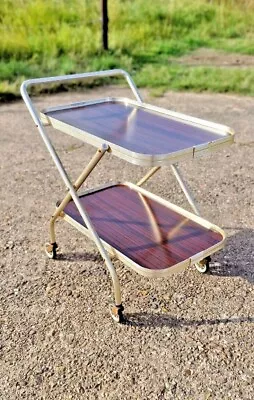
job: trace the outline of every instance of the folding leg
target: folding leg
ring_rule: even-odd
[[[152,177],[161,167],[159,166],[155,166],[157,167],[154,167],[150,170],[148,172],[145,176],[138,181],[136,185],[139,186],[141,186],[151,178],[149,177]]]
[[[118,322],[123,322],[124,319],[123,314],[124,309],[121,302],[120,283],[114,267],[96,232],[93,227],[88,215],[86,215],[86,219],[82,216],[89,230],[89,221],[90,223],[90,229],[94,235],[94,240],[108,268],[112,278],[115,298],[115,305],[111,307],[110,312],[113,319]],[[67,193],[65,197],[62,201],[58,206],[55,212],[52,216],[50,220],[50,233],[51,243],[46,243],[46,252],[49,258],[55,258],[56,256],[57,245],[55,235],[55,223],[56,219],[60,216],[63,211],[65,207],[72,198],[74,199],[73,194]],[[108,150],[109,149],[109,145],[104,145],[99,149],[98,149],[93,157],[89,163],[81,174],[74,183],[73,188],[76,192],[81,186]]]
[[[196,215],[200,216],[200,212],[192,194],[189,188],[181,174],[177,165],[172,163],[171,168],[177,180],[187,199],[192,208]],[[196,269],[201,273],[205,273],[209,271],[209,267],[211,259],[211,257],[209,256],[199,262],[195,264]]]
[[[197,205],[194,199],[193,195],[190,190],[183,177],[179,170],[178,166],[175,164],[173,164],[172,163],[171,168],[178,182],[188,201],[196,215],[200,216],[200,213]]]
[[[183,178],[181,173],[180,172],[178,166],[175,164],[171,164],[171,168],[177,180],[187,199],[189,203],[194,211],[196,215],[200,216],[200,211],[199,213],[198,207],[190,190]],[[148,172],[145,176],[138,181],[137,186],[141,186],[151,178],[161,167],[160,166],[156,166],[149,170]]]
[[[50,243],[46,244],[46,248],[45,249],[47,254],[49,258],[56,258],[56,252],[57,246],[55,232],[55,223],[56,219],[60,216],[66,205],[68,204],[72,197],[68,192],[65,197],[62,201],[57,207],[54,213],[51,217],[50,222]],[[91,160],[82,173],[75,182],[73,186],[76,191],[79,189],[104,155],[107,150],[108,150],[108,146],[102,146],[102,148],[97,150],[97,151]]]
[[[171,168],[181,188],[193,210],[196,215],[200,216],[200,212],[197,205],[193,195],[189,187],[185,181],[177,165],[172,163]],[[211,259],[212,258],[208,257],[195,264],[196,269],[201,273],[205,273],[208,272]],[[156,166],[149,170],[147,174],[142,178],[138,181],[137,186],[141,186],[146,182],[161,168],[160,166]],[[160,238],[160,234],[158,230],[156,230],[156,226],[153,224],[154,228],[156,232],[156,237]]]
[[[90,233],[90,237],[95,243],[109,271],[112,280],[115,300],[115,304],[111,309],[111,315],[116,322],[123,322],[123,307],[121,301],[120,283],[115,269],[108,254],[103,245],[86,211],[82,205],[76,192],[77,188],[73,186],[67,174],[55,149],[52,144],[50,139],[46,132],[36,109],[35,109],[27,92],[27,87],[38,80],[31,80],[23,83],[21,89],[22,96],[46,146],[67,188],[69,192],[60,206],[57,210],[56,215],[58,214],[67,200],[69,201],[69,196],[72,198],[86,226]],[[99,160],[108,148],[108,145],[105,144],[101,150],[101,154],[96,154],[87,168],[79,178],[76,183],[79,183],[86,178],[98,162]],[[52,228],[52,237],[54,240],[54,232]]]

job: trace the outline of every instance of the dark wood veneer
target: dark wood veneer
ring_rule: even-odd
[[[88,132],[108,142],[118,145],[135,153],[153,155],[167,154],[196,146],[220,139],[222,136],[207,130],[200,127],[192,126],[185,122],[177,121],[151,111],[118,102],[109,102],[101,103],[70,109],[47,112],[47,115],[72,126]]]
[[[149,198],[138,193],[134,190],[124,185],[117,185],[81,197],[81,201],[88,213],[100,237],[113,247],[143,267],[150,269],[165,269],[185,260],[199,252],[208,248],[222,241],[222,236],[218,233],[205,228]],[[66,214],[84,226],[84,224],[81,217],[73,201],[71,201],[64,210]]]

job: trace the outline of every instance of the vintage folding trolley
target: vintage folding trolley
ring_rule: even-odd
[[[224,247],[225,235],[220,228],[201,218],[193,197],[182,176],[176,163],[182,160],[191,159],[231,144],[234,138],[234,132],[228,127],[188,116],[144,103],[133,81],[127,72],[120,69],[29,80],[21,85],[21,94],[32,117],[45,143],[68,190],[64,199],[56,204],[56,209],[50,220],[50,242],[44,246],[49,258],[55,258],[57,254],[57,245],[55,233],[55,220],[61,217],[94,241],[109,270],[113,284],[115,303],[111,308],[111,315],[115,321],[121,323],[124,319],[119,280],[112,262],[112,256],[116,257],[133,270],[147,277],[164,277],[193,265],[202,273],[208,270],[211,255]],[[127,80],[135,99],[112,97],[63,105],[38,112],[35,107],[27,91],[29,86],[53,83],[65,83],[75,80],[91,79],[120,76]],[[89,175],[107,152],[111,153],[133,164],[149,167],[148,173],[136,184],[130,182],[103,185],[97,188],[79,193],[79,189]],[[58,130],[96,147],[97,151],[73,185],[70,180],[57,154],[45,129],[49,125]],[[164,165],[169,165],[194,212],[191,213],[145,190],[141,186]]]

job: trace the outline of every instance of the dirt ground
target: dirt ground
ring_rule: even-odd
[[[205,400],[254,399],[253,351],[254,293],[254,209],[253,205],[254,185],[254,135],[254,99],[245,97],[203,94],[168,93],[160,98],[150,98],[148,92],[142,91],[146,101],[160,106],[231,126],[236,132],[236,144],[202,159],[181,163],[182,169],[196,196],[204,217],[222,227],[229,237],[226,249],[213,256],[210,275],[201,275],[193,267],[166,279],[147,279],[131,271],[116,261],[116,267],[121,281],[123,301],[128,321],[127,325],[116,325],[108,314],[108,305],[112,298],[111,283],[108,273],[93,243],[62,221],[57,222],[57,239],[60,248],[58,260],[48,260],[42,248],[48,239],[48,221],[56,201],[63,196],[64,186],[23,102],[0,106],[1,145],[0,172],[1,222],[0,226],[1,324],[0,400],[33,399],[40,400],[113,399],[160,400],[164,399]],[[55,131],[50,131],[56,147],[72,178],[78,174],[94,152],[93,148]],[[137,181],[145,170],[108,155],[87,181],[87,188],[107,181],[126,180]],[[164,168],[147,183],[146,188],[177,204],[188,207],[168,167]],[[83,99],[103,97],[107,94],[130,96],[125,88],[108,87],[81,94],[60,94],[36,100],[38,108]]]
[[[180,57],[170,58],[169,61],[171,63],[178,63],[186,65],[195,66],[208,66],[225,67],[229,68],[232,67],[243,68],[254,67],[254,56],[250,55],[235,53],[230,53],[222,51],[206,48],[200,48],[187,55]]]

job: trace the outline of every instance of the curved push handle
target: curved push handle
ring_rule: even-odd
[[[29,86],[35,86],[41,84],[45,84],[57,82],[59,83],[64,82],[75,80],[83,80],[91,78],[100,78],[118,76],[124,76],[129,86],[138,102],[142,102],[142,99],[134,82],[129,74],[125,71],[121,69],[115,69],[111,70],[82,73],[59,76],[31,79],[24,81],[21,86],[20,90],[22,97],[28,108],[32,116],[35,123],[38,124],[37,120],[38,116],[33,106],[29,95],[27,91]]]

